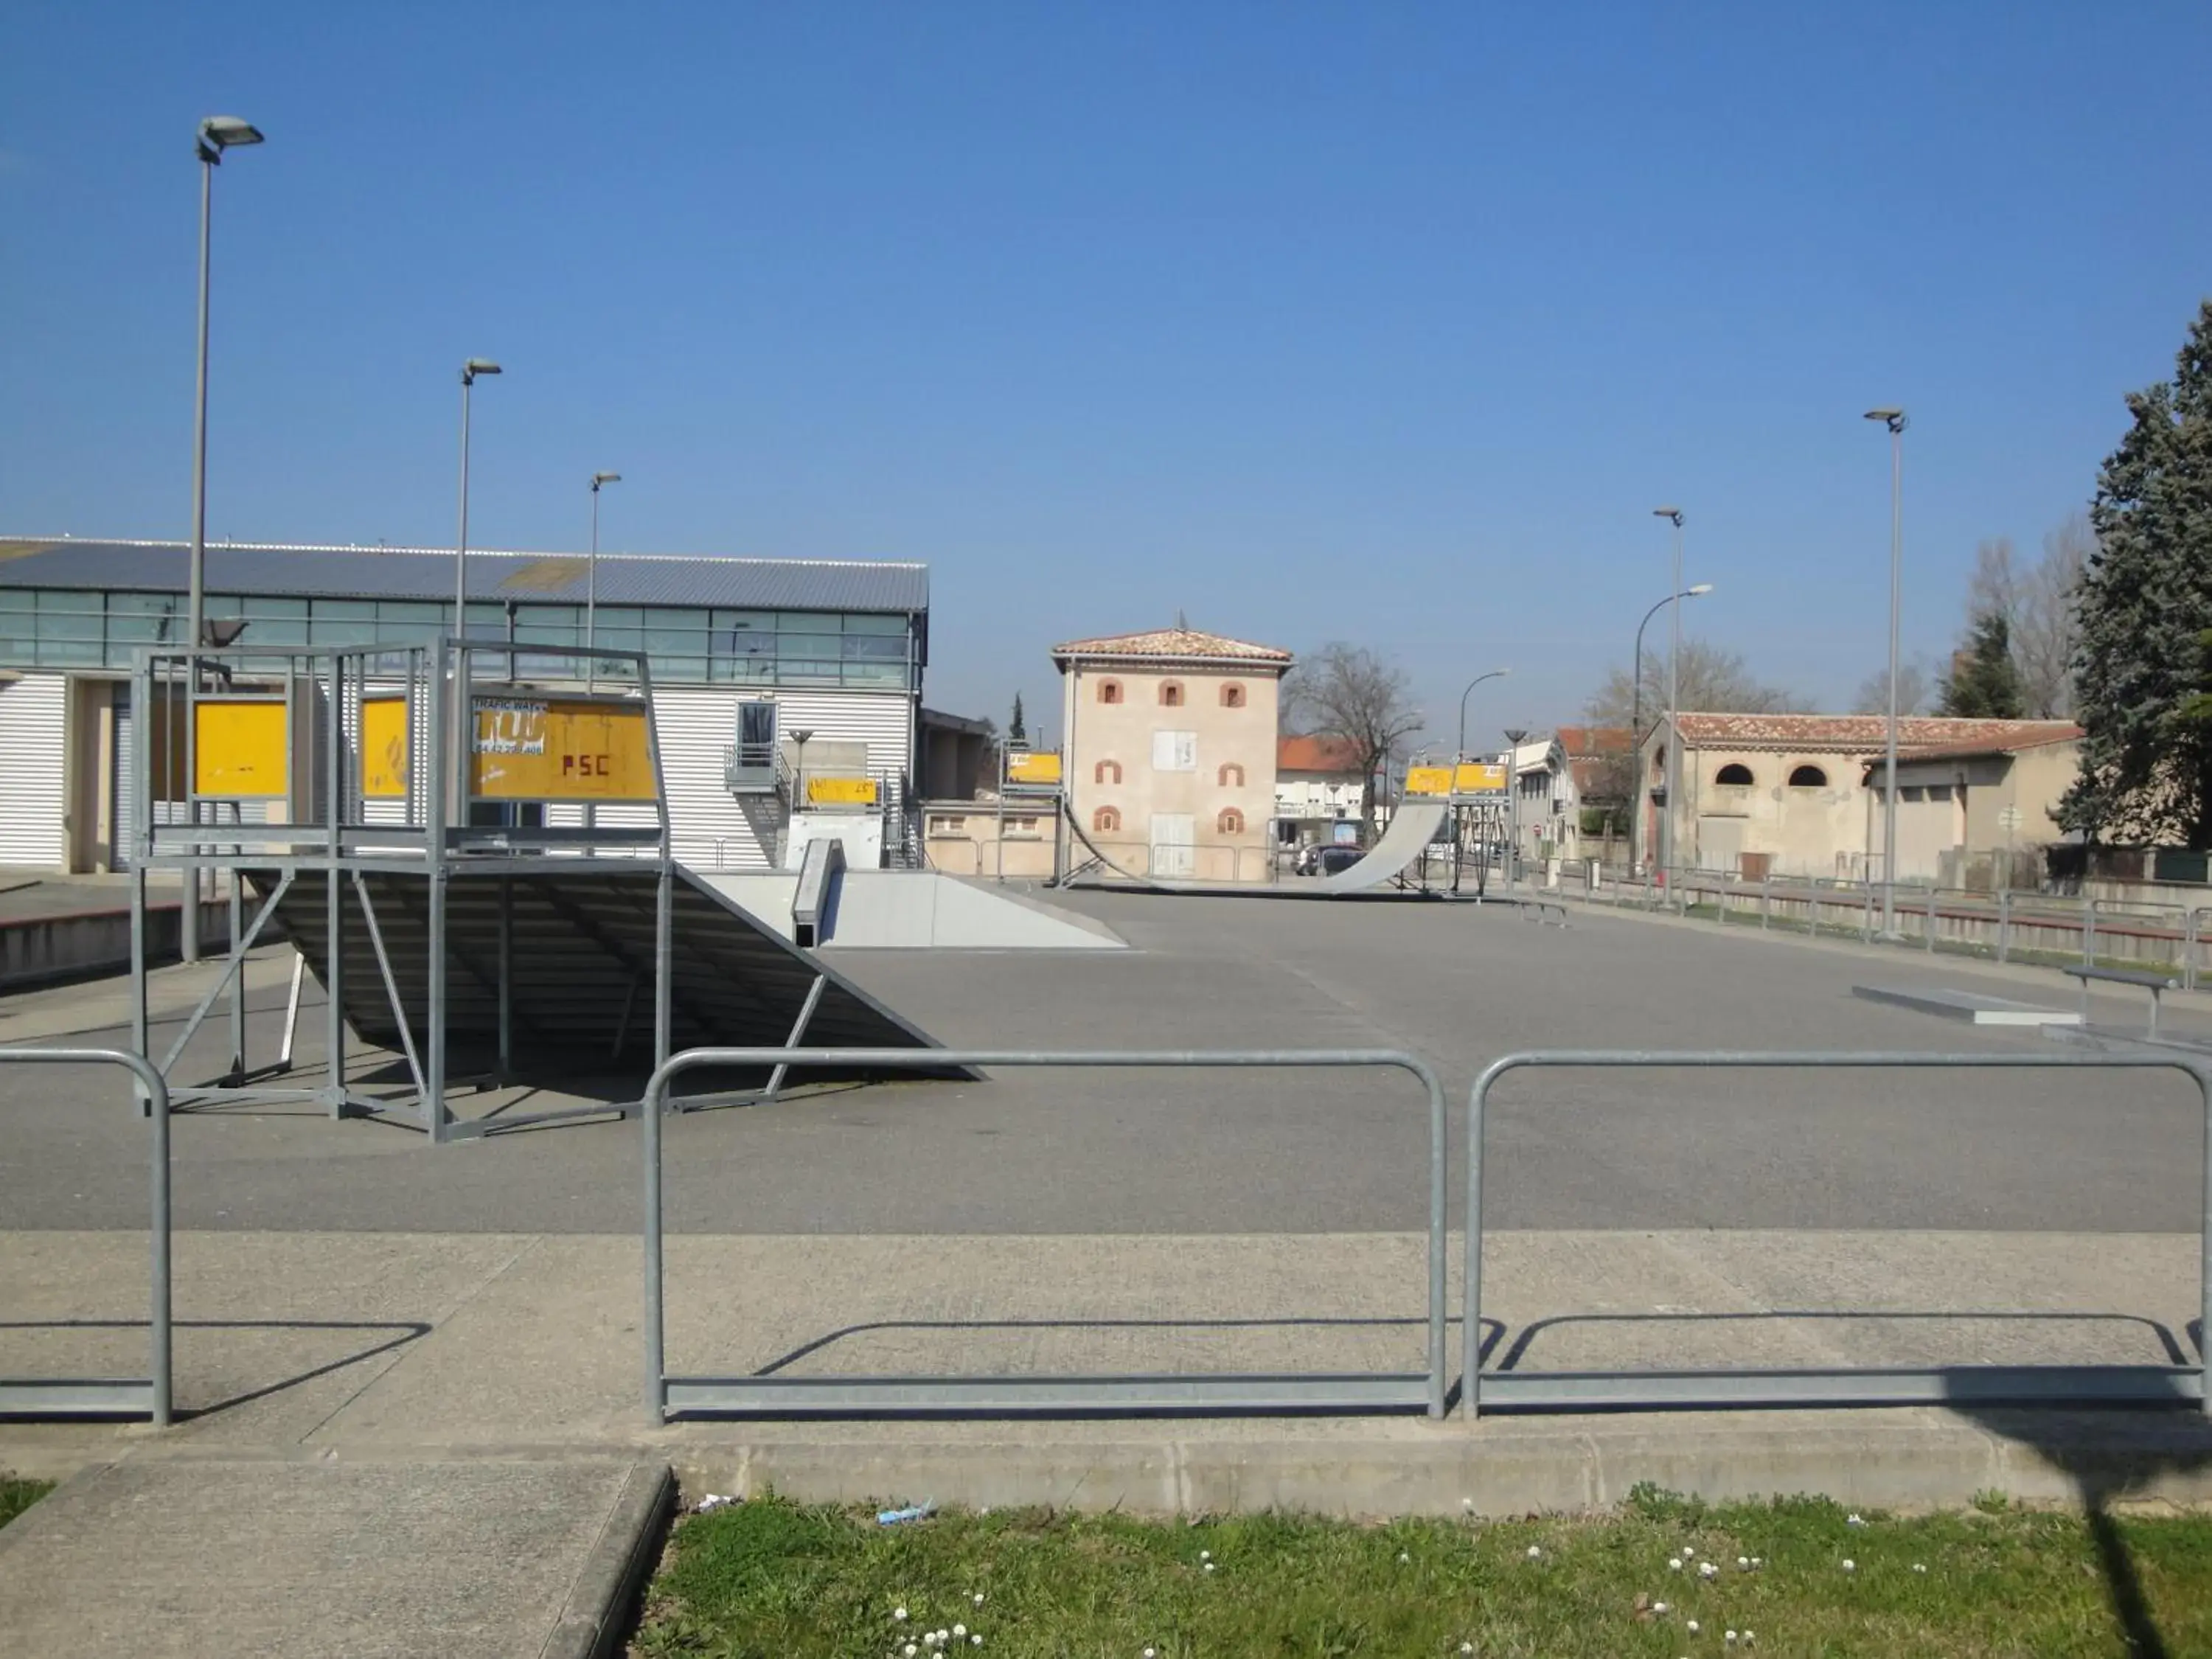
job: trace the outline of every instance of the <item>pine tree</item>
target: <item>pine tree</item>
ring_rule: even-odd
[[[1951,672],[1942,684],[1940,713],[1951,717],[2010,720],[2022,717],[2023,702],[2018,672],[2011,654],[2009,624],[2002,614],[1982,615],[1973,624],[1967,643],[1954,655]]]
[[[1022,696],[1018,690],[1015,696],[1011,714],[1007,736],[1010,744],[1026,744],[1028,738],[1025,726]]]
[[[2185,842],[2191,848],[2212,847],[2212,724],[2191,718],[2191,699],[2201,691],[2199,639],[2212,624],[2212,300],[2203,304],[2178,358],[2176,376],[2129,398],[2133,426],[2103,465],[2090,517],[2098,539],[2081,584],[2081,636],[2075,664],[2076,718],[2085,728],[2081,773],[2061,808],[2062,823],[2096,837]]]

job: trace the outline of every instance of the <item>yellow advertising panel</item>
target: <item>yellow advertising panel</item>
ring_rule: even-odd
[[[289,730],[286,703],[281,700],[243,700],[204,697],[195,702],[195,791],[202,796],[245,799],[283,798],[289,790]]]
[[[641,703],[482,696],[474,700],[471,791],[477,799],[550,801],[654,801],[658,797],[647,709]]]
[[[874,805],[878,798],[878,785],[874,779],[844,777],[809,777],[805,781],[805,795],[808,805]]]
[[[1010,782],[1041,786],[1060,784],[1062,780],[1062,760],[1058,751],[1012,751],[1007,756],[1007,778]]]
[[[364,699],[361,712],[362,793],[366,799],[400,799],[406,795],[410,756],[406,699],[403,696],[384,696]]]
[[[1407,769],[1406,791],[1408,795],[1442,798],[1455,794],[1503,793],[1505,790],[1505,768],[1498,763],[1462,763],[1458,768],[1455,791],[1454,769],[1449,766],[1420,766]]]

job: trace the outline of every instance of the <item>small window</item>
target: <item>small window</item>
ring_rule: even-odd
[[[1754,777],[1749,768],[1739,763],[1731,763],[1721,768],[1716,776],[1716,783],[1720,786],[1748,787],[1753,784]]]
[[[1931,785],[1927,787],[1927,799],[1930,801],[1948,801],[1952,797],[1952,787],[1948,785]]]
[[[1120,784],[1122,781],[1122,768],[1117,761],[1107,759],[1097,763],[1094,769],[1094,782],[1100,784]]]
[[[1121,815],[1117,809],[1110,806],[1105,806],[1097,810],[1093,817],[1093,830],[1098,832],[1109,832],[1118,831],[1121,827]]]
[[[1039,834],[1039,820],[1035,816],[1022,816],[1006,819],[1006,834],[1009,838],[1022,837],[1036,837]]]
[[[1246,707],[1246,689],[1241,683],[1231,682],[1223,684],[1220,690],[1220,703],[1224,708],[1240,708]]]
[[[1123,690],[1120,681],[1109,678],[1100,681],[1097,687],[1097,702],[1105,704],[1121,704],[1123,701]]]
[[[1230,763],[1220,766],[1218,774],[1218,784],[1224,787],[1244,787],[1246,781],[1245,770],[1240,763]]]
[[[1790,787],[1814,788],[1825,787],[1829,781],[1823,769],[1816,765],[1804,764],[1794,769],[1788,778]]]
[[[964,816],[941,816],[933,817],[930,821],[930,833],[933,836],[941,836],[958,834],[964,830]]]
[[[1162,707],[1182,707],[1184,702],[1184,689],[1181,683],[1170,680],[1161,683],[1158,690],[1158,702]]]
[[[1241,811],[1232,807],[1224,809],[1218,814],[1217,822],[1218,832],[1224,835],[1242,834],[1246,824]]]
[[[1901,786],[1899,789],[1900,800],[1905,802],[1914,802],[1922,801],[1925,795],[1925,788],[1921,786]]]

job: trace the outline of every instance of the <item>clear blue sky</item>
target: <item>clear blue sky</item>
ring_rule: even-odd
[[[0,532],[179,537],[188,530],[197,119],[235,112],[270,136],[219,173],[210,532],[232,538],[450,543],[459,362],[480,353],[507,365],[478,396],[472,540],[487,547],[580,547],[592,470],[624,473],[605,498],[605,545],[647,551],[921,558],[934,568],[934,704],[1000,719],[1015,689],[1050,705],[1049,641],[1172,619],[1301,649],[1340,636],[1397,656],[1448,741],[1458,688],[1476,670],[1510,663],[1516,678],[1478,693],[1477,727],[1568,720],[1668,579],[1662,500],[1687,509],[1690,579],[1717,582],[1696,629],[1802,695],[1838,702],[1883,658],[1887,518],[1887,441],[1862,410],[1906,404],[1907,651],[1947,647],[1977,538],[2008,532],[2028,547],[2087,495],[2132,388],[2164,375],[2212,270],[2212,149],[2197,103],[2212,49],[2212,5],[1947,1],[1943,5],[994,4],[162,6],[15,3],[0,64]]]

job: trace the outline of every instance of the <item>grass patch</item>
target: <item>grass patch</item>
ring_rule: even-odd
[[[0,1526],[5,1526],[52,1489],[53,1483],[20,1479],[0,1472]]]
[[[1549,1659],[1764,1656],[2062,1656],[2212,1652],[2212,1516],[2095,1517],[2008,1508],[1902,1519],[1869,1512],[1862,1526],[1826,1499],[1715,1505],[1644,1489],[1608,1516],[1455,1523],[1413,1520],[1374,1527],[1275,1514],[1173,1522],[1036,1512],[945,1513],[920,1523],[879,1528],[869,1513],[764,1498],[684,1520],[649,1595],[634,1652],[641,1656],[884,1656],[967,1654],[1109,1659],[1375,1656],[1545,1656]],[[936,1649],[925,1638],[958,1626],[966,1632]]]

